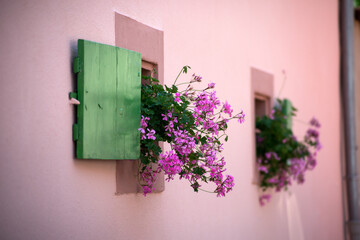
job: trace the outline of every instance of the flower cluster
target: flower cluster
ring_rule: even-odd
[[[162,170],[164,170],[165,174],[167,175],[167,179],[168,181],[173,180],[175,175],[180,173],[181,169],[182,165],[183,167],[183,163],[179,158],[178,156],[174,151],[170,151],[165,154],[160,154],[159,165]]]
[[[173,180],[176,175],[181,179],[188,180],[194,191],[203,190],[201,184],[212,182],[216,185],[214,192],[219,196],[225,196],[234,186],[234,178],[230,175],[225,175],[225,160],[220,154],[223,149],[223,141],[229,140],[226,132],[229,120],[236,119],[243,124],[245,117],[243,111],[232,116],[233,110],[227,101],[222,103],[216,96],[215,83],[209,83],[205,89],[200,90],[194,89],[193,84],[202,81],[202,77],[193,74],[189,82],[176,85],[176,81],[171,87],[155,84],[156,80],[148,77],[150,81],[142,86],[142,116],[140,132],[141,132],[141,165],[139,173],[140,182],[143,188],[145,195],[153,190],[156,174],[161,171],[165,173],[167,181]],[[163,154],[158,144],[159,141],[170,143],[171,150]],[[186,73],[189,67],[185,66],[180,73]],[[183,90],[178,89],[182,84]]]
[[[152,169],[154,168],[150,165],[145,165],[141,171],[140,170],[139,176],[141,180],[141,184],[143,189],[143,192],[145,196],[149,193],[150,193],[154,190],[155,190],[153,186],[157,178],[157,176],[156,174],[160,172],[160,168],[158,168]]]
[[[291,129],[287,128],[287,114],[285,111],[284,101],[278,100],[279,106],[274,109],[269,117],[265,116],[256,119],[256,123],[257,133],[256,137],[257,151],[257,165],[261,178],[260,186],[264,191],[269,188],[273,188],[278,192],[285,189],[295,181],[299,184],[304,183],[306,171],[314,169],[317,162],[316,157],[318,152],[321,148],[321,144],[319,140],[319,129],[321,126],[318,120],[314,118],[309,123],[310,127],[307,131],[303,141],[298,141],[293,134]],[[266,201],[270,201],[271,195],[267,194],[263,194],[259,200],[261,205],[264,205]],[[294,116],[296,109],[292,107],[291,115]]]
[[[141,127],[138,129],[141,133],[141,140],[146,139],[156,140],[155,133],[156,133],[155,130],[147,128],[148,124],[148,122],[150,119],[150,118],[142,116],[141,121]]]

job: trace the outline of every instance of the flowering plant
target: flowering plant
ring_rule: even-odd
[[[200,183],[215,182],[216,188],[213,192],[222,197],[234,187],[234,178],[230,175],[224,176],[225,166],[225,159],[219,155],[223,149],[223,140],[227,141],[228,137],[225,132],[228,127],[229,120],[236,119],[242,124],[245,116],[243,112],[234,115],[231,106],[226,102],[221,103],[214,90],[215,83],[209,83],[205,89],[199,90],[194,89],[193,85],[201,81],[202,77],[193,74],[190,82],[175,84],[182,73],[187,73],[189,66],[184,66],[172,86],[158,84],[158,80],[150,77],[142,77],[148,81],[142,85],[141,106],[142,119],[140,128],[141,136],[141,148],[139,172],[139,179],[145,195],[153,190],[157,172],[164,171],[167,181],[173,180],[176,175],[181,179],[187,179],[194,191],[203,190]],[[172,150],[163,153],[158,144],[159,141],[169,143]]]
[[[319,121],[314,118],[310,121],[310,127],[307,131],[303,141],[299,141],[293,134],[292,130],[287,127],[287,118],[284,101],[278,100],[278,106],[274,108],[270,116],[264,116],[256,119],[256,143],[257,165],[261,180],[260,185],[263,191],[269,188],[275,188],[276,191],[286,190],[293,180],[300,184],[304,182],[304,176],[306,171],[314,169],[317,163],[316,159],[317,153],[321,148],[319,137],[319,131],[320,125]],[[259,198],[261,206],[265,204],[265,200],[269,201],[272,195],[264,194]],[[295,116],[296,109],[292,107],[290,115]]]

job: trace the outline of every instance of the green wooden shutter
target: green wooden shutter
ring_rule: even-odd
[[[292,104],[290,100],[286,99],[285,98],[283,102],[284,104],[284,114],[285,114],[287,118],[286,117],[287,127],[288,129],[292,129]]]
[[[76,157],[82,159],[138,159],[140,152],[140,135],[138,129],[140,125],[141,114],[140,110],[141,100],[141,54],[136,52],[112,46],[84,40],[78,40],[78,59],[74,59],[74,71],[77,72],[77,95],[80,105],[77,105],[77,123],[74,127],[74,140],[76,140]]]

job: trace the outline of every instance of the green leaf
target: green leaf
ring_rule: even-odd
[[[155,82],[159,83],[159,80],[155,78],[151,78],[152,81]]]
[[[177,93],[178,89],[174,84],[172,87],[172,91],[173,93]]]
[[[186,74],[189,68],[190,70],[191,68],[191,67],[187,65],[183,67],[182,72]]]
[[[194,168],[192,172],[195,174],[200,175],[202,175],[206,172],[203,168],[197,167],[195,168]]]

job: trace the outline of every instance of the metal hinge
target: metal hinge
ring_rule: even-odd
[[[78,99],[77,100],[77,96],[78,96],[76,92],[70,92],[69,94],[70,104],[79,105],[80,103]]]
[[[73,124],[73,141],[77,141],[79,138],[79,132],[78,125],[77,124]]]
[[[75,92],[70,92],[69,95],[69,99],[73,98],[77,99],[77,93]]]
[[[73,61],[73,71],[74,73],[78,73],[81,72],[80,60],[79,57],[75,57]]]

